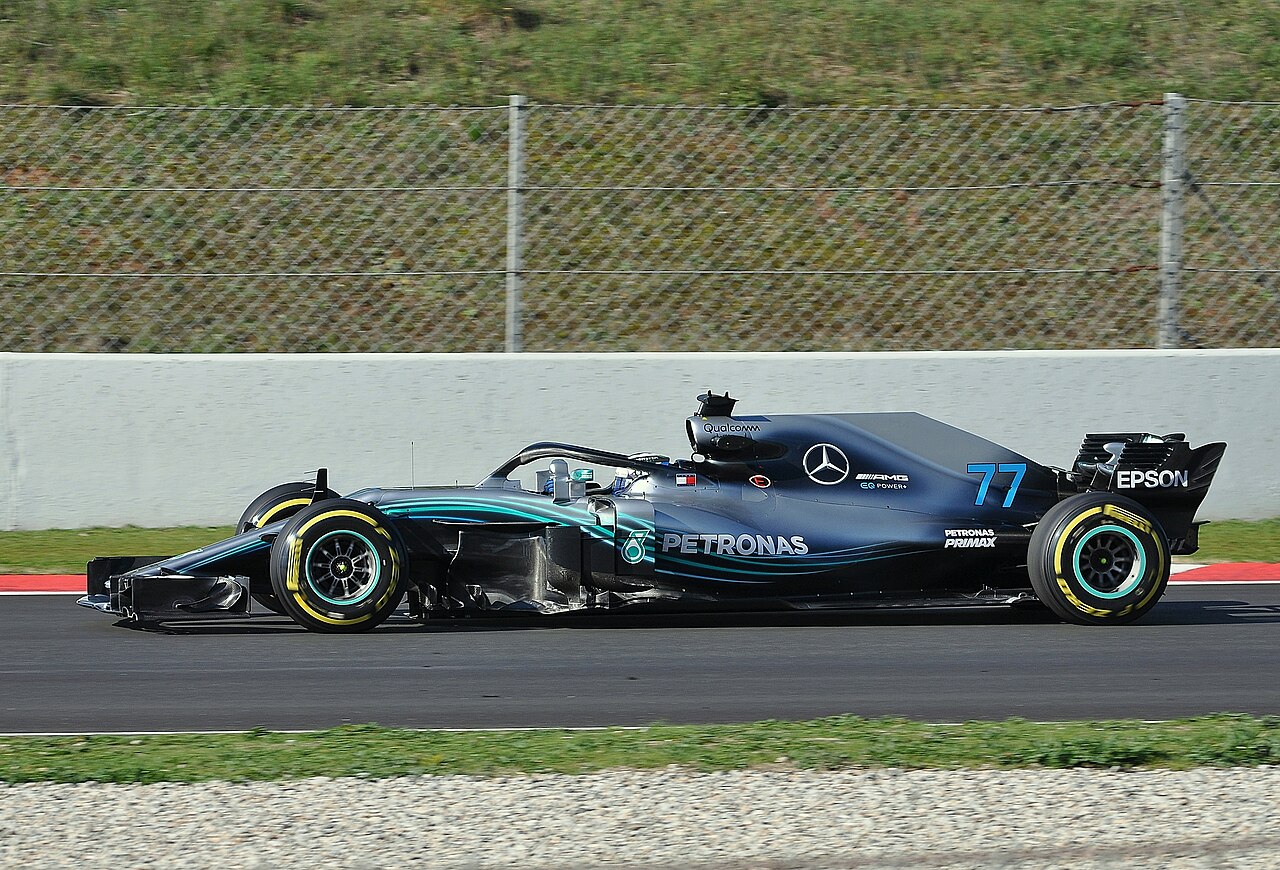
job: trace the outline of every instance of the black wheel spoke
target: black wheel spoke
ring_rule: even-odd
[[[1137,555],[1132,542],[1125,536],[1109,531],[1102,531],[1086,541],[1079,554],[1078,569],[1082,578],[1092,587],[1103,593],[1113,592],[1121,587],[1128,579],[1136,562]]]
[[[357,600],[368,592],[368,587],[376,577],[377,554],[365,540],[353,534],[338,532],[324,539],[313,547],[308,562],[308,573],[314,587],[324,596],[338,603]]]

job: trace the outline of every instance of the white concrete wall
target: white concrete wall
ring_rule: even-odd
[[[456,355],[190,355],[0,354],[0,529],[125,525],[230,524],[258,491],[327,465],[336,490],[410,483],[410,440],[415,441],[417,483],[474,482],[531,440],[563,440],[627,453],[642,450],[688,455],[681,420],[696,409],[695,395],[708,387],[732,390],[742,413],[916,410],[991,438],[1046,464],[1068,464],[1084,431],[1186,431],[1194,444],[1223,439],[1231,444],[1202,514],[1205,518],[1280,516],[1280,350],[1245,351],[591,354]]]

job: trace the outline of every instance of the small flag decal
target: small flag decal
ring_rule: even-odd
[[[693,486],[697,484],[697,476],[694,474],[676,474],[676,486]]]

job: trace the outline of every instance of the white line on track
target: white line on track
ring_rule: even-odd
[[[216,736],[223,735],[243,735],[251,733],[256,729],[234,730],[123,731],[22,732],[0,732],[0,738],[29,737],[47,737],[51,738],[93,736],[112,736],[127,737],[194,735]],[[603,731],[646,731],[655,726],[560,726],[526,727],[452,728],[399,728],[389,725],[388,730],[422,733],[510,733],[552,731],[588,732]],[[335,729],[260,729],[269,734],[307,735]],[[954,724],[958,725],[964,723],[928,723],[938,725]]]
[[[70,595],[84,596],[84,590],[10,590],[8,591],[0,591],[0,596]],[[1177,579],[1177,574],[1173,574],[1170,583],[1234,583],[1271,584],[1280,583],[1280,580],[1228,580],[1228,579],[1208,581],[1185,580]]]
[[[72,595],[81,596],[85,594],[81,589],[74,591],[0,591],[0,596],[24,596],[53,595],[70,596]]]
[[[1169,581],[1169,585],[1215,585],[1219,586],[1228,585],[1246,585],[1251,586],[1280,585],[1280,579],[1267,579],[1259,580],[1255,579],[1187,580],[1179,579],[1175,573]],[[86,594],[81,590],[74,591],[0,591],[0,597],[9,596],[82,596]]]
[[[384,729],[415,733],[496,733],[634,731],[641,732],[663,727],[711,727],[758,724],[753,722],[739,723],[683,723],[647,726],[549,726],[462,728],[421,728],[386,726]],[[20,732],[0,732],[0,739],[21,737],[50,738],[101,736],[132,737],[198,735],[210,736],[231,735],[244,735],[260,730],[268,734],[295,735],[309,735],[335,730],[335,728],[318,729],[252,729],[228,730],[125,731]],[[1042,725],[1076,724],[1081,721],[1094,720],[1029,720],[1029,724]],[[915,723],[937,727],[959,727],[971,724],[965,721],[950,722],[923,722]],[[1136,721],[1142,724],[1160,724],[1179,720],[1142,719]]]
[[[1174,578],[1169,581],[1170,586],[1180,585],[1185,586],[1251,586],[1280,585],[1280,579],[1276,580],[1267,579],[1263,580],[1182,580]]]
[[[1274,585],[1280,584],[1280,580],[1220,580],[1208,581],[1182,580],[1176,579],[1178,574],[1209,566],[1203,563],[1176,563],[1171,566],[1171,584],[1195,585],[1221,583],[1253,583]],[[83,589],[58,591],[44,590],[30,590],[0,591],[0,596],[66,595],[84,595]]]

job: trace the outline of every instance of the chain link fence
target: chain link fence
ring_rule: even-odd
[[[2,324],[5,349],[156,352],[498,350],[502,349],[507,150],[506,112],[489,109],[406,110],[141,108],[67,109],[13,107],[0,110],[0,276],[4,283]]]
[[[1183,272],[1176,341],[1182,345],[1212,347],[1280,347],[1280,104],[1239,104],[1189,100],[1185,125],[1185,162]]]
[[[152,351],[849,350],[1275,345],[1279,336],[1280,106],[1172,101],[1040,109],[613,107],[529,105],[515,97],[509,106],[469,108],[0,108],[0,350]]]

